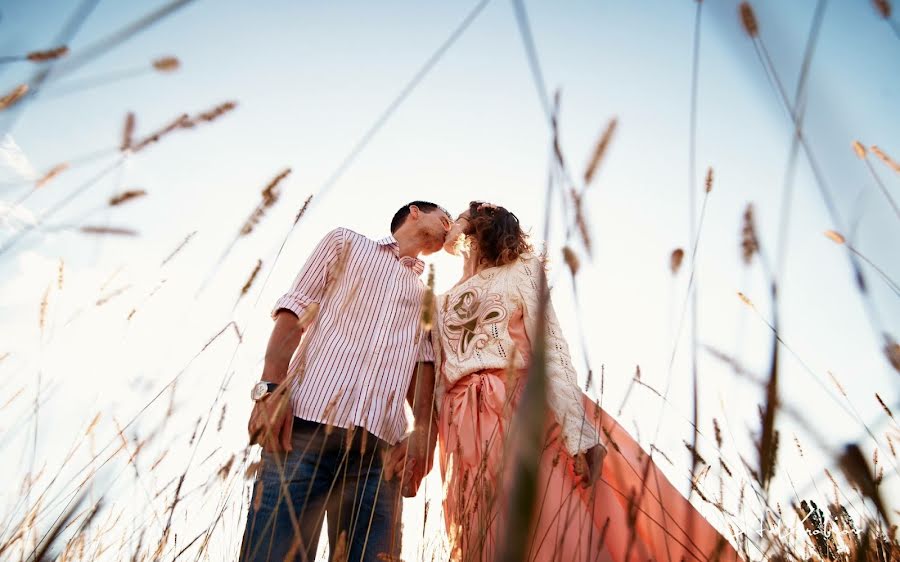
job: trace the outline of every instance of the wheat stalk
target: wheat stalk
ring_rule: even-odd
[[[900,165],[881,149],[877,146],[873,145],[871,148],[872,152],[884,163],[894,171],[900,174]]]
[[[0,111],[5,110],[12,106],[22,99],[29,91],[29,86],[26,84],[20,84],[8,93],[0,98]]]
[[[98,226],[85,225],[80,227],[78,231],[88,234],[96,234],[101,235],[106,234],[122,236],[136,236],[139,234],[135,230],[128,228],[120,227]]]
[[[113,196],[108,200],[108,205],[112,207],[121,205],[129,201],[143,197],[148,193],[142,189],[137,189],[135,190],[128,190]]]
[[[611,141],[617,125],[617,119],[613,118],[609,122],[606,128],[596,144],[594,151],[584,174],[584,180],[585,186],[589,185],[592,181],[597,169],[605,154]]]
[[[258,259],[256,264],[252,272],[249,277],[246,281],[241,290],[240,295],[242,297],[249,291],[262,266],[262,260]]]
[[[26,55],[26,59],[32,62],[44,62],[61,58],[68,54],[69,50],[68,46],[60,46],[55,48],[44,50],[31,52]]]
[[[154,60],[152,63],[153,68],[160,72],[172,72],[178,70],[180,67],[180,62],[178,58],[171,56],[166,56]]]

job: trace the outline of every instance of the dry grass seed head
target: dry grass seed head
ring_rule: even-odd
[[[250,464],[245,471],[244,475],[245,479],[253,479],[262,465],[262,461],[260,460]]]
[[[28,93],[29,89],[28,84],[20,84],[7,94],[1,97],[0,98],[0,111],[7,109],[19,101]]]
[[[682,441],[688,451],[701,463],[704,465],[709,465],[706,461],[692,445],[686,441]]]
[[[111,206],[119,206],[129,201],[146,196],[147,192],[142,189],[137,189],[133,190],[128,190],[111,197],[108,203]]]
[[[834,242],[838,244],[845,244],[846,240],[843,235],[833,230],[826,230],[824,234],[828,238]]]
[[[296,216],[294,221],[294,225],[296,225],[306,212],[313,198],[313,195],[309,195],[301,208],[298,212]]]
[[[263,205],[270,206],[276,202],[279,195],[277,191],[277,188],[281,181],[291,173],[291,168],[286,168],[270,181],[262,191]]]
[[[325,434],[330,435],[334,428],[334,423],[336,416],[336,407],[338,402],[343,394],[343,390],[339,390],[329,401],[324,409],[323,416],[325,419]]]
[[[34,51],[27,54],[26,59],[32,62],[44,62],[61,58],[69,52],[69,48],[66,46],[60,46],[55,48],[39,51]]]
[[[48,306],[49,296],[50,290],[53,285],[48,285],[48,286],[43,295],[42,300],[40,304],[39,319],[39,326],[42,334],[45,328],[46,318],[46,314]]]
[[[85,431],[85,436],[90,435],[95,429],[101,418],[101,412],[98,412],[91,421]]]
[[[850,483],[856,486],[862,494],[871,499],[885,521],[890,521],[888,514],[877,487],[877,483],[859,447],[852,443],[846,446],[839,460],[839,465]]]
[[[210,122],[235,109],[237,105],[237,103],[233,101],[227,101],[216,106],[211,110],[197,114],[191,122],[191,126],[199,122]]]
[[[43,187],[49,182],[64,171],[69,168],[69,163],[61,163],[54,166],[49,170],[40,178],[36,181],[35,185],[35,189]]]
[[[427,332],[432,329],[435,307],[435,295],[434,291],[435,273],[434,264],[430,264],[426,285],[426,289],[423,293],[421,305],[420,324],[423,330]]]
[[[154,69],[160,72],[172,72],[178,70],[180,63],[179,59],[173,56],[168,56],[164,57],[158,58],[151,63]]]
[[[243,286],[239,295],[244,296],[248,292],[261,269],[262,264],[262,260],[258,259],[256,264],[253,270]]]
[[[223,405],[221,411],[220,417],[217,426],[217,431],[221,433],[226,415],[227,407],[227,403]]]
[[[900,164],[891,159],[886,153],[877,146],[874,145],[870,147],[873,153],[894,171],[900,174]]]
[[[590,161],[584,173],[584,181],[586,185],[590,184],[608,147],[617,126],[617,118],[612,118],[607,125],[607,126],[596,145]]]
[[[896,371],[900,372],[900,345],[890,337],[887,336],[884,351],[889,362]]]
[[[754,255],[759,252],[759,243],[755,227],[753,204],[749,203],[746,208],[743,215],[741,243],[742,251],[742,257],[745,264],[750,264]]]
[[[567,264],[572,275],[575,276],[580,268],[580,263],[578,257],[573,250],[569,246],[565,246],[562,250],[565,263]]]
[[[890,19],[892,11],[892,7],[889,0],[873,0],[873,5],[876,10],[882,18],[886,19]]]
[[[672,251],[670,258],[670,269],[673,275],[677,274],[682,264],[684,256],[684,250],[680,248],[676,248],[676,249]]]
[[[892,412],[877,392],[876,391],[875,396],[882,408],[888,416],[892,419],[894,419],[894,416]]]
[[[795,434],[794,439],[795,445],[801,457],[804,457],[804,451],[798,438]]]
[[[742,25],[746,33],[752,38],[758,37],[759,29],[757,20],[751,4],[745,1],[739,5],[740,16]]]
[[[126,116],[123,128],[122,142],[120,148],[120,150],[124,152],[131,149],[133,143],[133,139],[136,123],[136,118],[134,112],[129,112]]]
[[[234,463],[235,459],[235,455],[231,455],[231,456],[222,467],[218,470],[218,475],[221,480],[225,480],[229,474]]]
[[[257,206],[245,222],[241,229],[240,234],[242,236],[250,234],[256,226],[265,215],[265,210],[273,206],[277,202],[280,195],[278,191],[278,187],[281,181],[291,173],[291,169],[287,168],[274,177],[264,188],[261,193],[262,197],[262,201]]]
[[[121,227],[114,227],[100,226],[86,225],[79,228],[79,231],[86,234],[103,235],[132,236],[137,236],[138,232],[132,229]]]

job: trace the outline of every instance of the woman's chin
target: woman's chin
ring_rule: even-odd
[[[452,255],[456,256],[460,255],[457,243],[455,241],[451,242],[446,242],[443,246],[444,251]]]

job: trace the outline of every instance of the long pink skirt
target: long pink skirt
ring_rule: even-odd
[[[574,461],[562,445],[560,428],[549,413],[545,422],[545,441],[539,467],[536,513],[530,533],[506,529],[504,519],[514,462],[508,462],[506,435],[525,382],[524,372],[514,373],[511,378],[502,370],[485,370],[464,377],[448,389],[442,401],[439,422],[440,464],[445,490],[443,508],[454,561],[493,561],[502,553],[503,540],[525,540],[526,561],[681,561],[708,560],[733,561],[741,559],[730,543],[675,488],[630,435],[585,395],[586,423],[594,424],[608,450],[599,479],[586,489],[576,480]],[[646,472],[647,486],[641,486]]]

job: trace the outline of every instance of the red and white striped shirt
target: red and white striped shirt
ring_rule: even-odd
[[[421,326],[421,308],[426,286],[419,278],[425,266],[420,259],[399,256],[399,245],[392,235],[376,241],[344,228],[338,228],[328,233],[319,243],[297,276],[290,290],[275,303],[272,317],[281,309],[287,309],[300,316],[311,303],[319,303],[318,315],[306,331],[289,367],[288,377],[296,375],[292,391],[293,412],[299,418],[346,428],[359,425],[392,445],[398,442],[406,432],[405,398],[417,362],[434,362],[434,354],[430,339]]]

